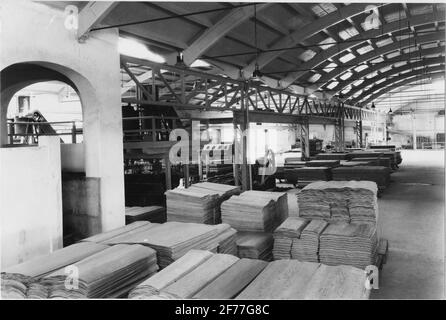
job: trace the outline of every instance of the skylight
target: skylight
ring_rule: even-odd
[[[356,50],[360,55],[362,55],[373,50],[373,47],[371,45],[367,45],[365,46],[360,48]]]
[[[325,50],[333,46],[335,42],[335,40],[333,38],[329,37],[323,40],[324,41],[319,42],[320,46],[321,49]],[[325,45],[326,43],[330,43],[326,45]]]
[[[331,82],[328,86],[327,84],[327,88],[331,90],[335,88],[339,83],[338,81],[335,81]]]
[[[344,40],[346,40],[350,38],[359,34],[359,32],[353,27],[349,27],[351,28],[348,28],[339,32],[339,36]]]
[[[343,63],[345,63],[355,58],[355,56],[351,53],[349,53],[345,55],[338,59]]]
[[[328,64],[323,70],[324,72],[328,73],[334,70],[338,65],[336,63],[332,62]]]
[[[143,44],[137,41],[131,39],[123,38],[119,38],[118,49],[121,54],[141,59],[149,60],[154,62],[161,63],[166,62],[165,58],[151,51]]]

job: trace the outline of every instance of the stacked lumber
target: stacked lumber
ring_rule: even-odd
[[[217,252],[218,250],[227,251],[235,254],[236,250],[234,235],[234,231],[230,231],[230,226],[226,224],[218,225],[209,225],[193,223],[169,222],[162,224],[150,224],[137,229],[132,230],[105,241],[104,243],[109,245],[128,244],[139,244],[144,245],[156,250],[158,258],[158,263],[161,268],[165,267],[182,256],[191,249],[199,249]]]
[[[236,241],[237,231],[233,228],[232,228],[227,224],[220,224],[216,226],[216,231],[218,235],[216,238],[218,244],[217,253],[230,254],[237,256],[237,245]]]
[[[297,196],[298,200],[299,216],[305,219],[322,219],[331,222],[344,222],[367,223],[376,224],[378,217],[377,192],[377,187],[374,182],[366,181],[332,181],[324,182],[320,181],[307,185]]]
[[[194,269],[176,281],[164,288],[162,292],[168,296],[178,299],[190,299],[202,289],[209,284],[234,264],[239,260],[237,257],[231,255],[219,254],[215,254],[199,265]]]
[[[166,191],[167,221],[188,222],[211,224],[215,224],[217,219],[216,214],[216,206],[218,195],[205,190],[176,188],[176,189]]]
[[[330,224],[322,233],[320,237],[320,247],[319,254],[320,262],[327,265],[348,265],[363,269],[367,266],[375,264],[377,256],[377,247],[378,243],[377,236],[376,227],[370,224],[355,224],[339,223],[337,224]]]
[[[285,259],[291,259],[291,251],[294,240],[300,238],[301,233],[309,222],[310,221],[297,217],[289,217],[274,231],[273,236],[274,238],[273,255],[274,260]]]
[[[284,167],[287,168],[294,168],[303,167],[307,164],[306,163],[305,161],[301,161],[301,158],[299,157],[289,157],[284,159]]]
[[[278,225],[287,218],[289,214],[288,205],[288,194],[285,192],[277,192],[261,191],[251,190],[248,192],[244,192],[242,195],[244,198],[245,196],[247,201],[256,201],[258,197],[262,197],[266,199],[271,199],[275,202],[276,206],[275,205],[276,211],[276,218]]]
[[[268,300],[273,299],[285,299],[289,300],[306,299],[363,299],[368,297],[368,292],[364,285],[366,279],[366,275],[363,270],[358,269],[348,266],[325,266],[318,263],[302,262],[295,260],[278,260],[270,263],[236,298],[249,300],[254,299]]]
[[[331,168],[336,167],[340,165],[340,160],[310,160],[312,161],[307,161],[306,164],[307,167],[329,167]]]
[[[371,158],[369,157],[375,158],[379,158],[383,157],[384,154],[382,152],[368,151],[355,151],[348,154],[348,160],[351,160],[355,158],[357,159],[360,158]]]
[[[320,153],[316,155],[316,160],[349,160],[348,157],[348,153]]]
[[[307,224],[303,231],[298,239],[294,239],[291,250],[291,259],[297,259],[300,261],[319,262],[319,238],[322,233],[328,225],[327,221],[321,220],[313,220]]]
[[[49,298],[114,298],[123,296],[140,282],[155,273],[158,269],[156,257],[156,253],[153,249],[139,245],[116,245],[92,255],[87,258],[82,260],[71,266],[76,269],[75,280],[71,286],[67,286],[67,281],[71,284],[67,270],[61,269],[47,276],[42,279],[42,284],[49,288]]]
[[[107,248],[106,245],[87,242],[80,242],[55,251],[49,254],[31,259],[23,263],[6,268],[2,271],[8,274],[13,274],[31,277],[37,280],[47,275],[67,266],[75,263]]]
[[[151,206],[141,207],[138,206],[134,207],[125,207],[125,216],[126,224],[132,223],[136,221],[148,221],[154,223],[162,223],[166,221],[166,208],[159,206]]]
[[[128,297],[131,299],[150,299],[156,297],[160,299],[163,298],[161,291],[168,286],[175,282],[189,273],[211,257],[214,255],[211,252],[202,250],[191,250],[176,261],[165,268],[161,271],[146,280],[140,284],[130,292]],[[168,294],[163,297],[169,298]]]
[[[195,184],[186,189],[178,188],[166,192],[167,216],[168,221],[203,223],[210,224],[216,224],[221,223],[221,213],[220,206],[222,202],[233,195],[240,194],[241,190],[240,187],[207,182]]]
[[[287,213],[280,212],[280,207],[285,205],[282,196],[276,197],[267,192],[247,191],[238,196],[233,196],[222,203],[221,207],[222,217],[222,221],[229,224],[238,231],[250,231],[271,232],[281,223],[283,218]],[[280,197],[279,206],[274,199],[279,199]]]
[[[331,168],[323,166],[325,167],[307,167],[291,169],[286,170],[286,175],[287,179],[292,181],[296,181],[303,186],[309,183],[316,181],[327,181],[331,180]]]
[[[333,180],[341,181],[352,180],[361,180],[372,181],[376,183],[380,189],[386,188],[390,183],[390,169],[386,167],[378,166],[359,166],[355,167],[340,167],[332,169],[332,176]]]
[[[1,277],[0,298],[10,300],[27,299],[27,292],[29,287],[35,280],[31,277],[20,274],[12,273],[6,273],[2,272]]]
[[[219,276],[203,288],[192,297],[195,299],[231,299],[238,295],[247,285],[253,281],[262,270],[266,267],[268,263],[264,261],[251,259],[241,259],[237,261]]]
[[[371,166],[381,166],[391,168],[392,164],[392,162],[389,158],[383,157],[365,157],[363,158],[353,158],[352,161],[365,161],[369,163],[368,165]]]
[[[237,235],[237,256],[240,258],[258,259],[266,261],[271,261],[273,257],[272,256],[273,243],[274,243],[273,235],[271,233],[259,232],[238,232]]]
[[[351,161],[343,160],[340,162],[340,166],[345,167],[365,166],[369,165],[371,163],[368,161]],[[362,158],[361,160],[363,160]]]

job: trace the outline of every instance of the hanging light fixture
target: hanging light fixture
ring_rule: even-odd
[[[388,113],[391,114],[393,112],[391,108],[390,107]]]
[[[256,6],[254,3],[254,26],[255,46],[256,52],[255,63],[255,67],[254,71],[252,75],[252,80],[257,81],[261,81],[261,78],[263,75],[260,70],[258,63],[258,52],[259,54],[257,39],[257,23],[256,10]]]
[[[373,109],[375,109],[375,105],[373,101],[371,107]]]

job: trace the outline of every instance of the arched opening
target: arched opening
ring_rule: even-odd
[[[58,136],[62,144],[73,143],[82,143],[83,139],[82,122],[82,107],[78,93],[70,84],[56,80],[52,81],[38,82],[30,85],[16,92],[9,102],[7,112],[8,145],[28,145],[37,144],[40,136]]]
[[[68,245],[100,230],[100,179],[88,177],[87,168],[89,161],[93,161],[92,157],[87,158],[86,151],[88,138],[84,136],[83,120],[87,108],[95,105],[96,98],[93,90],[87,79],[69,68],[49,63],[30,62],[11,65],[1,71],[0,140],[2,148],[15,147],[30,147],[38,144],[40,139],[44,136],[57,136],[60,140],[60,161],[61,179],[60,183],[62,187],[59,196],[63,206],[55,213],[62,216],[60,237],[64,246]],[[94,137],[89,143],[93,148],[95,144]],[[50,219],[55,219],[53,214]],[[96,201],[90,201],[92,197]],[[45,184],[45,180],[40,183]]]

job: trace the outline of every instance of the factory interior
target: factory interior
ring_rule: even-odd
[[[445,299],[445,188],[444,161],[445,137],[445,2],[292,2],[52,1],[2,0],[0,6],[0,243],[1,299],[233,299],[237,300],[364,299]]]

